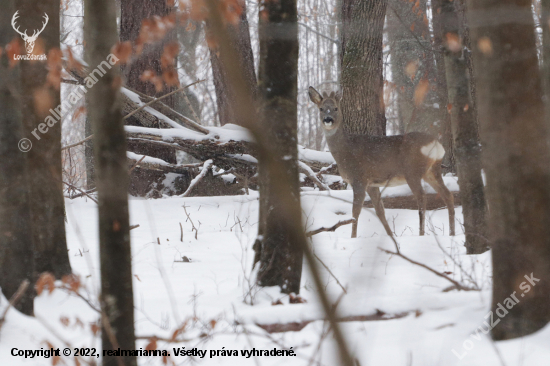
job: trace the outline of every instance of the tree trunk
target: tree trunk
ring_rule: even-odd
[[[366,1],[362,0],[342,0],[342,24],[341,41],[342,49],[340,57],[342,90],[343,96],[341,106],[344,118],[344,127],[346,132],[352,134],[385,135],[386,131],[386,122],[383,95],[383,65],[382,38],[387,1],[383,0]]]
[[[436,79],[435,83],[438,97],[439,111],[439,118],[441,125],[439,130],[441,135],[440,141],[444,148],[446,153],[442,163],[443,167],[443,172],[447,173],[451,172],[456,173],[455,161],[453,148],[451,126],[451,117],[447,110],[448,100],[448,93],[443,50],[443,45],[441,17],[439,14],[441,6],[437,0],[432,1],[433,49],[435,64],[436,74]]]
[[[481,149],[478,139],[478,131],[470,94],[467,66],[459,36],[459,18],[453,0],[434,0],[434,8],[442,10],[435,12],[436,16],[441,18],[442,30],[441,37],[447,41],[444,53],[449,102],[451,106],[452,133],[454,142],[454,153],[456,160],[463,211],[467,254],[479,254],[485,252],[490,247],[486,233],[486,207],[483,182],[481,174]]]
[[[284,164],[286,177],[282,178],[284,182],[289,182],[289,186],[284,188],[294,207],[300,207],[300,196],[298,176],[297,147],[297,82],[298,48],[297,9],[296,0],[282,0],[276,3],[271,1],[263,0],[260,6],[264,8],[259,17],[260,49],[259,88],[262,106],[261,113],[262,126],[271,143],[269,147],[274,156],[269,157]],[[261,286],[280,286],[284,293],[299,293],[302,268],[302,250],[292,239],[296,223],[290,223],[286,220],[288,204],[280,195],[281,190],[274,187],[281,178],[272,175],[265,159],[260,165],[260,212],[259,233],[255,248],[259,255],[260,265],[258,275],[258,281]]]
[[[510,339],[530,334],[544,327],[550,320],[550,223],[550,152],[547,144],[548,132],[544,117],[545,108],[542,99],[542,90],[536,50],[533,20],[530,1],[505,0],[498,2],[491,0],[469,0],[467,4],[473,48],[480,124],[480,133],[483,145],[482,158],[487,180],[487,197],[490,209],[490,235],[493,263],[493,290],[492,311],[497,314],[504,300],[513,294],[519,301],[508,312],[492,330],[492,337],[496,340]]]
[[[140,55],[135,55],[131,64],[122,67],[122,71],[126,78],[126,86],[149,96],[156,97],[166,94],[176,89],[165,85],[161,91],[157,91],[151,82],[141,80],[142,74],[147,70],[151,70],[157,75],[162,75],[161,57],[163,52],[164,46],[168,41],[177,39],[175,32],[169,32],[164,40],[145,45]],[[166,1],[160,0],[121,0],[120,42],[130,41],[135,48],[143,21],[156,16],[162,17],[168,15],[171,10]],[[138,191],[140,186],[153,186],[155,182],[164,177],[163,173],[143,169],[132,171],[130,186],[133,191]],[[129,151],[158,158],[172,164],[176,164],[176,157],[175,150],[169,147],[159,146],[144,150],[137,149],[133,144],[129,144]],[[164,103],[173,108],[177,105],[177,93],[162,100]],[[131,125],[133,120],[127,120],[127,124]]]
[[[5,297],[9,300],[24,280],[34,282],[33,263],[32,223],[30,219],[28,192],[29,177],[27,167],[27,155],[19,150],[26,147],[28,143],[20,142],[23,134],[20,100],[20,74],[19,65],[9,69],[8,62],[8,55],[5,51],[0,57],[0,190],[0,286]],[[13,36],[11,32],[10,19],[15,12],[13,1],[9,1],[7,6],[0,15],[0,44],[5,45],[9,43]],[[31,286],[24,294],[15,307],[26,315],[32,315],[34,292]]]
[[[96,183],[98,190],[98,198],[101,275],[102,341],[102,350],[110,350],[119,348],[130,350],[135,349],[133,292],[127,191],[129,183],[126,153],[126,137],[121,112],[121,106],[117,79],[120,78],[117,65],[108,70],[88,92],[90,109],[89,116],[93,128],[95,157]],[[87,63],[93,67],[110,58],[110,49],[117,41],[115,3],[109,0],[85,0],[85,34]],[[119,357],[104,357],[103,365],[119,365]],[[122,358],[124,365],[137,365],[136,358],[129,356]],[[114,338],[116,342],[110,340]]]
[[[62,192],[61,139],[61,123],[51,117],[48,110],[56,108],[60,103],[60,95],[59,86],[47,80],[48,70],[47,62],[39,62],[21,61],[22,104],[23,120],[26,135],[33,140],[33,147],[28,153],[28,169],[32,178],[29,182],[31,219],[33,236],[35,269],[36,273],[51,272],[58,279],[64,275],[71,273],[66,241],[64,217],[64,200]],[[45,13],[49,18],[47,25],[36,42],[34,53],[60,52],[59,29],[60,22],[59,15],[60,2],[55,0],[38,2],[31,0],[16,0],[16,7],[19,11],[21,29],[37,29],[44,20]],[[39,127],[47,132],[36,131]],[[31,132],[40,137],[35,139]]]
[[[400,0],[389,0],[387,15],[387,30],[390,43],[392,79],[396,86],[398,97],[398,105],[401,133],[416,131],[429,133],[437,135],[441,128],[441,111],[444,106],[438,95],[436,85],[436,71],[434,63],[434,52],[431,46],[429,25],[426,13],[426,1],[411,2]],[[427,91],[421,103],[415,105],[415,92],[417,88],[422,87],[424,82],[429,82],[430,87]]]
[[[93,144],[93,140],[89,140],[84,143],[85,164],[86,168],[86,187],[89,191],[89,189],[95,188],[95,173]],[[87,114],[85,122],[85,137],[92,135],[92,127],[88,116]],[[87,112],[89,109],[88,103],[86,103]]]
[[[255,99],[257,95],[258,91],[253,55],[250,38],[249,27],[246,10],[246,3],[242,0],[243,11],[240,17],[240,22],[236,25],[228,24],[226,29],[232,42],[232,46],[237,50],[240,58],[240,64],[246,81],[251,91],[251,95]],[[217,53],[217,48],[210,48],[210,56],[214,81],[219,120],[222,126],[228,123],[239,124],[234,109],[238,107],[235,101],[234,92],[228,82],[226,73]]]
[[[550,22],[550,0],[541,0],[541,24],[543,32],[542,37],[543,44],[542,53],[542,75],[545,98],[546,112],[546,118],[550,127]]]

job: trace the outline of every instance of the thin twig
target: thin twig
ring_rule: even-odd
[[[125,116],[123,118],[124,120],[127,119],[136,113],[153,104],[172,95],[198,83],[205,81],[205,79],[202,79],[175,90],[160,97],[156,98],[145,104],[141,106],[135,110],[129,113]]]
[[[82,140],[73,144],[65,146],[61,148],[62,151],[79,145],[93,138],[93,135],[91,135]]]
[[[14,307],[23,295],[30,283],[29,279],[24,279],[26,280],[23,280],[18,289],[11,297],[8,304],[6,308],[3,312],[1,317],[0,318],[0,330],[5,320],[5,318],[8,311],[11,307]]]
[[[347,294],[347,292],[346,288],[342,285],[338,279],[323,261],[314,253],[313,254],[314,256],[329,273],[336,281],[339,286],[341,287],[345,294]]]
[[[61,182],[65,184],[68,186],[73,189],[75,189],[81,192],[81,194],[83,194],[89,198],[97,204],[98,204],[98,201],[87,193],[79,188],[71,184],[64,181]]]
[[[143,155],[137,162],[133,164],[133,165],[129,170],[128,174],[129,174],[136,168],[139,163],[140,163],[145,159],[146,155]]]
[[[448,276],[422,263],[415,261],[404,255],[400,252],[393,252],[379,247],[379,249],[389,254],[396,255],[402,258],[411,263],[419,266],[426,269],[431,272],[438,276],[443,278],[452,283],[458,290],[469,291],[478,291],[477,289],[465,286],[454,280]]]
[[[98,190],[97,189],[96,187],[93,188],[88,190],[83,192],[84,193],[80,193],[70,196],[69,198],[73,199],[85,196],[88,194],[94,193]]]
[[[317,234],[321,232],[333,232],[338,228],[341,226],[353,223],[356,221],[353,217],[352,219],[344,220],[345,221],[340,221],[331,227],[328,228],[322,227],[318,229],[312,231],[306,232],[306,237],[310,237]]]

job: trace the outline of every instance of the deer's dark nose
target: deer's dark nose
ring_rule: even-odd
[[[325,123],[333,123],[334,121],[332,117],[328,116],[324,118],[323,121]]]

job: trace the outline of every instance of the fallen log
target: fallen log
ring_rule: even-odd
[[[349,316],[336,319],[337,322],[373,321],[379,321],[399,319],[404,317],[412,313],[419,313],[415,311],[411,311],[392,314],[388,314],[382,311],[377,309],[375,314]],[[307,320],[300,322],[265,324],[255,324],[269,333],[277,333],[293,331],[295,332],[300,331],[309,324],[316,321],[325,319],[317,319],[313,320]]]

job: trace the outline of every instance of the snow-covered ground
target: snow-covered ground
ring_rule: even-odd
[[[252,245],[257,231],[258,195],[253,191],[247,196],[179,198],[149,200],[130,198],[131,224],[140,226],[131,232],[136,335],[142,337],[136,347],[145,349],[151,335],[166,339],[157,341],[157,347],[170,353],[170,359],[143,356],[138,358],[139,365],[186,364],[195,362],[206,365],[339,365],[336,348],[319,304],[311,277],[305,265],[300,295],[307,303],[289,304],[289,298],[276,288],[259,289],[253,285],[250,273],[253,258]],[[447,209],[427,212],[427,236],[418,237],[418,213],[414,210],[386,210],[388,221],[396,234],[402,253],[467,285],[481,287],[481,291],[444,291],[451,283],[425,269],[383,252],[379,248],[393,250],[394,246],[371,209],[364,209],[359,221],[359,238],[350,239],[351,225],[343,226],[334,232],[315,235],[312,241],[313,251],[333,274],[321,267],[326,290],[337,307],[338,317],[369,315],[402,316],[391,320],[340,322],[341,327],[352,351],[362,366],[437,366],[472,365],[487,366],[548,365],[550,358],[550,326],[521,340],[494,343],[482,332],[490,304],[490,252],[477,256],[466,256],[463,246],[464,237],[461,225],[457,225],[457,237],[448,237]],[[99,338],[93,333],[98,313],[83,300],[58,288],[50,294],[46,291],[35,300],[36,318],[24,316],[11,308],[0,332],[0,365],[51,365],[61,361],[68,365],[75,365],[74,357],[24,359],[11,355],[12,349],[69,348],[100,348]],[[83,198],[66,201],[68,221],[66,227],[72,268],[86,286],[80,293],[96,307],[99,284],[97,209],[95,202]],[[352,191],[310,192],[303,193],[302,201],[306,230],[332,226],[337,222],[351,217]],[[241,350],[291,349],[297,356],[241,357]],[[257,325],[298,323],[311,320],[302,330],[270,334]],[[174,349],[207,350],[204,358],[175,356]],[[237,351],[239,356],[210,356],[210,351]],[[179,327],[178,343],[167,343]],[[457,221],[462,222],[462,210],[457,207]],[[0,315],[7,303],[3,297],[0,302]],[[457,183],[446,177],[447,184],[451,189]],[[99,358],[85,358],[79,360],[99,362]],[[283,305],[273,305],[278,299]]]

